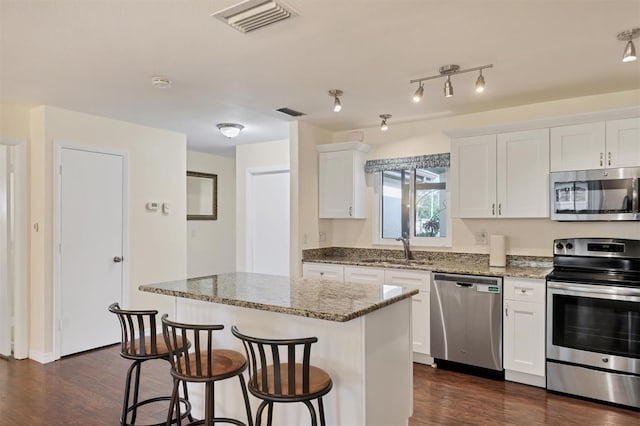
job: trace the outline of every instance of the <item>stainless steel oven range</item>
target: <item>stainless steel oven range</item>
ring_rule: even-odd
[[[547,277],[547,330],[546,365],[547,389],[636,408],[640,408],[640,240],[596,238],[576,238],[554,240],[554,269]]]

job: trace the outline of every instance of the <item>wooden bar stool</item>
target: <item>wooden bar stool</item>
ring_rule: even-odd
[[[159,311],[153,310],[122,310],[117,302],[109,306],[109,311],[117,315],[120,322],[122,335],[120,356],[133,361],[127,372],[124,398],[120,422],[121,426],[128,426],[135,425],[137,409],[141,406],[161,401],[172,401],[172,396],[161,396],[144,400],[138,402],[141,366],[143,362],[155,359],[170,361],[170,352],[165,344],[163,335],[156,332],[156,317]],[[186,384],[183,388],[184,397],[179,400],[186,407],[180,419],[188,417],[191,422],[191,405],[188,399]],[[131,395],[132,375],[135,370],[135,378],[133,384],[133,395]],[[163,422],[148,426],[161,426],[167,423]],[[175,418],[170,422],[180,424]],[[131,412],[130,423],[126,419]]]
[[[264,339],[252,337],[241,334],[236,326],[232,326],[232,334],[242,340],[249,362],[250,378],[248,384],[248,388],[252,395],[263,400],[256,413],[256,426],[260,426],[263,409],[268,405],[268,414],[267,425],[272,426],[273,406],[275,402],[286,403],[301,402],[305,404],[309,410],[313,426],[317,426],[317,416],[311,401],[317,398],[321,425],[326,425],[322,397],[332,389],[332,378],[323,370],[310,364],[311,345],[319,340],[315,337],[292,339]],[[296,362],[296,349],[302,350],[302,363]],[[281,347],[286,354],[286,362],[282,363],[280,359],[280,351]]]
[[[248,425],[238,420],[225,417],[215,417],[214,408],[214,382],[237,376],[239,380],[244,399],[245,407],[249,426],[253,426],[250,404],[243,374],[247,367],[247,362],[242,353],[231,350],[213,348],[213,332],[224,329],[224,325],[199,325],[178,323],[169,320],[165,313],[162,317],[163,333],[166,344],[173,355],[170,359],[171,365],[171,374],[174,379],[174,384],[171,407],[167,419],[167,425],[170,424],[174,408],[178,411],[177,416],[180,416],[180,405],[176,404],[178,396],[179,383],[192,382],[205,383],[205,419],[189,425],[212,425],[217,422],[229,423],[244,426]],[[189,350],[187,336],[191,337],[193,341],[193,350],[185,356],[179,356]]]

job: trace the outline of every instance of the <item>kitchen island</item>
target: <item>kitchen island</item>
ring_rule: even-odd
[[[418,294],[416,289],[395,285],[359,284],[325,281],[293,279],[287,277],[248,273],[230,273],[140,286],[141,291],[174,296],[176,300],[176,320],[189,323],[224,324],[225,330],[217,334],[219,347],[232,348],[243,352],[241,343],[230,334],[230,327],[236,324],[242,333],[268,338],[291,338],[317,336],[319,341],[312,346],[311,363],[329,372],[334,383],[333,390],[323,398],[327,424],[348,426],[367,425],[407,425],[412,409],[411,296]],[[241,394],[236,381],[226,381],[216,384],[216,414],[244,419]],[[299,425],[310,424],[308,411],[303,404],[276,404],[274,411],[274,424]],[[196,415],[202,404],[203,390],[194,386],[190,391]],[[252,407],[255,411],[259,401],[252,398]]]

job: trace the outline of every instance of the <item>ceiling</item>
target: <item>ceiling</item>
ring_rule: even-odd
[[[474,112],[563,98],[640,88],[640,61],[623,64],[621,58],[625,43],[615,39],[618,32],[640,26],[640,0],[465,0],[284,0],[299,16],[247,34],[240,33],[209,15],[239,1],[235,0],[39,0],[0,0],[0,101],[34,105],[46,104],[187,134],[188,149],[233,156],[235,145],[287,138],[289,117],[274,110],[283,106],[307,113],[301,119],[333,131],[378,126],[380,113],[393,114],[388,124]],[[417,86],[408,84],[411,79],[437,74],[440,66],[452,63],[467,68],[494,63],[494,68],[485,70],[487,92],[478,96],[473,90],[476,72],[453,76],[454,98],[443,98],[444,78],[425,82],[425,97],[419,105],[410,101]],[[238,138],[229,140],[218,133],[217,122],[236,122],[247,126]],[[328,89],[343,89],[342,111],[334,114]],[[162,90],[151,86],[152,76],[165,76],[174,82],[171,88]]]

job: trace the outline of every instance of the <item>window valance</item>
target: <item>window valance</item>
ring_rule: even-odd
[[[402,170],[420,168],[450,167],[450,153],[439,153],[439,154],[425,155],[405,157],[386,159],[368,160],[365,165],[365,173],[373,173],[390,170]]]

